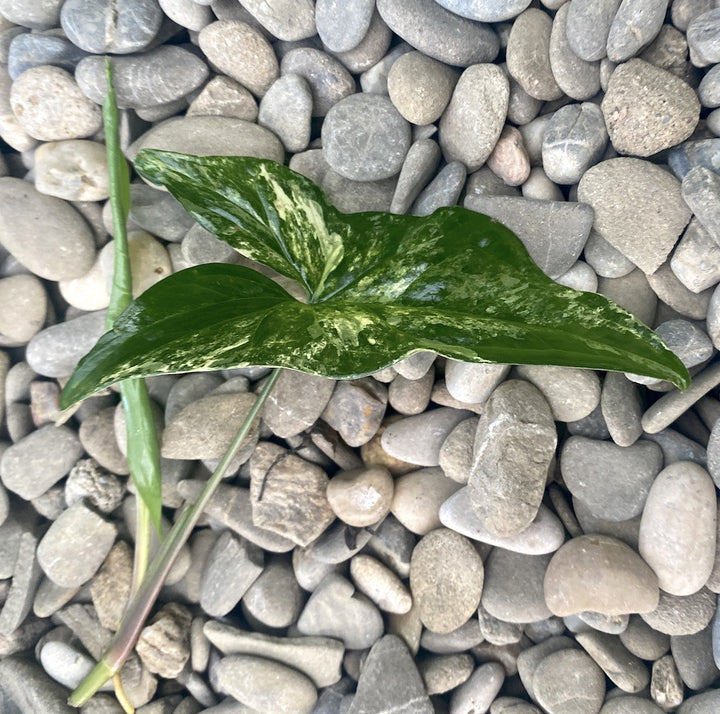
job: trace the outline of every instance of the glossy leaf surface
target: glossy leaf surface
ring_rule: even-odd
[[[274,162],[249,158],[196,157],[149,150],[138,157],[135,167],[145,178],[168,189],[202,225],[246,255],[301,283],[309,303],[299,302],[269,278],[242,266],[222,264],[196,266],[169,277],[141,294],[81,363],[62,394],[66,404],[127,376],[257,365],[286,367],[336,378],[348,378],[371,373],[421,349],[462,360],[570,366],[633,372],[666,379],[684,387],[690,379],[684,366],[652,331],[603,296],[575,291],[552,282],[531,260],[521,242],[508,229],[485,216],[460,207],[442,208],[426,218],[380,213],[342,214],[328,204],[320,190],[305,178]]]

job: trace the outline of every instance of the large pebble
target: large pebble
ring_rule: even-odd
[[[607,40],[607,56],[612,62],[620,63],[630,59],[657,36],[663,24],[668,3],[668,0],[626,0],[620,4],[610,27]]]
[[[414,604],[425,627],[434,632],[449,633],[467,622],[479,605],[483,587],[484,570],[482,561],[468,539],[446,528],[439,528],[425,535],[415,547],[410,564],[410,587]]]
[[[682,237],[676,246],[670,261],[671,270],[684,286],[693,292],[698,293],[715,285],[720,282],[720,243],[716,242],[710,232],[697,218],[692,218]]]
[[[3,176],[0,180],[0,243],[27,268],[40,277],[52,280],[61,280],[78,277],[86,273],[92,266],[95,254],[95,245],[92,231],[79,213],[70,205],[60,199],[42,194],[26,181]]]
[[[374,558],[368,555],[358,554],[352,558],[350,565],[350,573],[353,581],[360,591],[369,597],[382,611],[401,614],[409,612],[412,606],[412,598],[406,587],[394,572]]]
[[[490,62],[497,56],[499,49],[499,39],[493,30],[485,25],[473,22],[445,9],[432,0],[379,0],[376,7],[382,18],[394,33],[398,35],[413,47],[427,55],[452,66],[468,67],[472,65]]]
[[[499,662],[487,662],[477,667],[471,676],[452,693],[450,704],[450,712],[457,714],[464,712],[480,712],[487,711],[503,685],[505,677],[505,670]]]
[[[221,692],[228,694],[254,711],[273,712],[280,714],[309,714],[313,709],[317,700],[317,690],[309,678],[297,670],[275,661],[257,656],[236,654],[227,656],[220,660],[212,671],[215,688]]]
[[[714,484],[708,473],[700,466],[691,462],[678,462],[668,466],[657,476],[650,490],[641,521],[639,547],[641,555],[657,574],[659,586],[665,591],[674,595],[689,595],[696,592],[706,583],[713,568],[715,552],[717,507]]]
[[[126,0],[118,2],[108,2],[108,0],[68,0],[63,4],[60,16],[60,22],[64,31],[73,44],[90,53],[99,54],[109,53],[124,54],[141,51],[147,48],[159,32],[164,17],[159,5],[152,0]]]
[[[446,363],[445,380],[448,391],[453,398],[469,404],[484,403],[490,396],[492,392],[505,377],[509,371],[509,365],[480,363],[471,363],[448,359]]]
[[[662,168],[647,161],[633,158],[616,158],[604,161],[592,167],[584,174],[578,186],[578,200],[590,204],[595,213],[594,227],[607,241],[646,273],[652,273],[664,262],[690,217],[690,212],[681,195],[680,182]]]
[[[437,143],[431,139],[422,139],[414,142],[409,149],[399,175],[389,211],[398,214],[405,213],[410,207],[417,196],[434,173],[439,163],[441,156],[441,152]]]
[[[410,146],[411,138],[409,125],[397,111],[388,98],[377,95],[355,94],[341,100],[330,109],[323,123],[322,134],[324,157],[333,169],[346,178],[361,181],[370,181],[388,178],[399,172]]]
[[[544,584],[546,603],[553,614],[563,617],[588,610],[609,615],[618,615],[651,611],[657,606],[659,595],[656,575],[637,553],[628,546],[612,537],[601,535],[586,535],[571,539],[556,552],[547,569]]]
[[[252,94],[244,87],[234,80],[223,75],[217,75],[208,82],[192,101],[187,109],[186,116],[201,115],[201,116],[216,115],[231,117],[253,122],[258,118],[258,106]]]
[[[14,81],[10,93],[10,103],[14,114],[22,128],[31,136],[42,141],[58,141],[67,139],[84,138],[93,134],[100,128],[102,121],[100,108],[85,96],[71,74],[60,68],[47,65],[29,69]]]
[[[348,446],[356,447],[367,444],[379,429],[386,410],[387,400],[387,390],[385,386],[370,378],[363,378],[357,380],[337,382],[332,395],[322,415],[322,419],[337,431]]]
[[[33,29],[44,30],[57,26],[62,0],[45,0],[39,3],[28,3],[23,0],[3,0],[0,4],[0,11],[5,21]]]
[[[249,622],[258,623],[258,629],[264,627],[282,629],[290,626],[295,622],[304,603],[304,596],[294,575],[293,568],[288,560],[276,558],[265,566],[263,571],[247,590],[242,599],[242,611]]]
[[[209,75],[206,63],[188,50],[172,45],[164,45],[145,54],[114,58],[113,63],[113,78],[118,106],[138,109],[160,105],[181,99],[199,87]],[[106,94],[105,64],[102,57],[91,56],[84,59],[78,64],[75,75],[77,83],[84,94],[96,103],[101,104]]]
[[[504,126],[509,100],[509,83],[505,74],[499,67],[489,64],[476,64],[465,70],[458,80],[447,108],[441,118],[439,126],[439,140],[447,161],[457,160],[465,164],[468,171],[475,171],[483,165],[492,152]]]
[[[638,658],[628,651],[617,636],[595,631],[576,634],[576,640],[601,668],[612,682],[624,692],[633,693],[641,692],[649,684],[650,675],[645,664]]]
[[[374,4],[371,0],[361,0],[342,4],[338,4],[332,0],[317,0],[315,10],[315,21],[318,33],[325,46],[333,52],[345,52],[351,50],[359,44],[368,31],[373,14]]]
[[[714,8],[693,18],[687,29],[687,37],[690,53],[690,57],[692,64],[698,67],[703,67],[720,62],[720,41],[718,41],[718,27],[720,23],[720,9]]]
[[[613,443],[595,440],[580,436],[571,436],[563,445],[560,462],[563,479],[571,493],[584,502],[595,516],[609,520],[622,521],[627,520],[641,513],[651,487],[663,464],[662,452],[659,446],[649,441],[641,440],[631,446],[621,447]]]
[[[77,587],[89,580],[95,573],[108,555],[115,539],[116,527],[99,516],[80,502],[68,508],[55,520],[38,545],[37,554],[38,561],[44,572],[54,583],[63,587]]]
[[[605,695],[605,679],[602,670],[586,653],[573,649],[563,649],[546,656],[535,669],[533,681],[533,692],[539,704],[547,711],[559,714],[599,714]],[[569,671],[573,673],[571,677],[566,676]]]
[[[540,391],[530,383],[518,380],[509,380],[500,385],[489,399],[481,416],[475,440],[472,466],[468,483],[468,491],[473,509],[488,530],[498,536],[516,535],[526,529],[537,515],[544,491],[548,471],[558,439],[550,407]]]
[[[612,74],[602,104],[602,110],[610,139],[614,148],[620,153],[646,157],[684,141],[691,135],[697,125],[700,114],[700,103],[693,89],[680,78],[641,59],[636,58],[619,66]]]

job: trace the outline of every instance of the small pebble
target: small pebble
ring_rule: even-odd
[[[660,591],[659,603],[655,609],[640,614],[641,618],[651,627],[658,632],[671,636],[690,635],[701,631],[710,623],[716,610],[717,596],[705,587],[688,596],[676,596]]]
[[[263,96],[259,106],[258,123],[274,132],[282,142],[287,152],[300,152],[307,148],[311,135],[312,95],[307,81],[298,74],[288,73],[277,78]]]
[[[505,671],[502,665],[497,662],[488,662],[477,667],[471,676],[452,693],[450,704],[450,711],[454,713],[475,711],[479,712],[486,711],[502,687],[505,677]]]
[[[137,653],[148,671],[169,679],[177,677],[183,669],[190,656],[190,626],[192,617],[188,608],[177,603],[168,603],[159,610],[148,625],[144,627],[140,634],[136,647]]]
[[[241,603],[243,612],[247,620],[269,628],[277,629],[286,628],[294,624],[298,617],[304,601],[299,585],[295,578],[292,567],[287,560],[281,560],[277,558],[266,564],[262,572],[244,593]]]
[[[339,473],[328,482],[327,489],[328,502],[334,513],[348,525],[359,527],[369,526],[382,520],[389,511],[393,501],[394,484],[390,472],[382,466],[371,465],[353,470]]]
[[[628,2],[621,3],[610,27],[607,42],[607,55],[610,60],[617,63],[624,62],[638,53],[640,49],[647,45],[654,39],[661,29],[667,8],[668,2],[664,0],[657,2],[653,0],[632,0]]]
[[[352,558],[350,564],[350,573],[353,581],[359,590],[370,598],[382,611],[400,614],[409,612],[412,605],[412,598],[406,587],[398,577],[388,568],[371,556],[359,554]]]
[[[533,691],[538,703],[548,711],[566,714],[597,714],[600,710],[605,696],[605,679],[602,671],[588,655],[575,649],[563,649],[547,655],[536,668],[533,679]],[[567,672],[573,672],[573,677],[567,677]]]

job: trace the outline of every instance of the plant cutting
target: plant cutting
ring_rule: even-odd
[[[81,706],[119,668],[130,653],[176,554],[184,544],[284,367],[340,380],[372,374],[421,349],[463,361],[553,365],[633,372],[668,380],[683,388],[690,384],[686,368],[653,331],[601,295],[576,291],[553,283],[532,261],[518,237],[489,217],[458,207],[441,208],[428,217],[401,216],[378,212],[343,214],[330,205],[319,188],[308,179],[273,161],[244,157],[200,157],[147,149],[138,155],[134,167],[142,178],[171,192],[200,224],[249,258],[274,271],[275,279],[248,267],[231,264],[201,264],[167,277],[134,300],[80,363],[62,392],[63,408],[121,380],[170,373],[261,365],[275,368],[260,389],[251,412],[196,503],[185,508],[153,560],[105,657],[76,690],[70,703]]]

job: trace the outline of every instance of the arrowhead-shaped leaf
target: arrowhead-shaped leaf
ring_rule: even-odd
[[[417,351],[429,350],[464,361],[559,365],[632,372],[667,379],[683,387],[689,383],[688,371],[657,335],[618,306],[599,295],[575,291],[552,282],[531,260],[521,242],[508,229],[483,215],[459,207],[443,208],[426,218],[379,213],[342,214],[328,204],[320,190],[307,179],[274,162],[249,158],[198,157],[146,150],[136,160],[136,169],[147,179],[168,189],[200,223],[246,255],[301,283],[309,302],[299,302],[271,279],[245,267],[223,264],[199,265],[166,278],[138,297],[80,364],[62,394],[67,405],[117,380],[132,376],[253,365],[280,366],[336,378],[349,378],[371,373]]]

